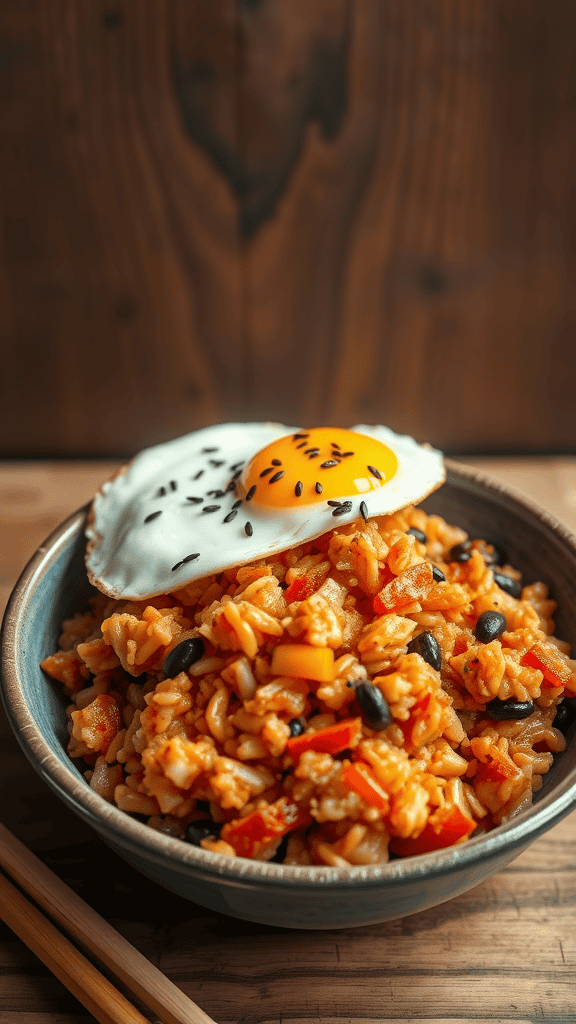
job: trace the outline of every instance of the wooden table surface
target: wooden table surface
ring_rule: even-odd
[[[0,776],[2,780],[2,820],[59,875],[217,1022],[365,1022],[379,1021],[458,1022],[565,1024],[576,1021],[576,813],[565,819],[498,875],[446,904],[391,923],[344,931],[311,932],[284,930],[234,920],[185,901],[146,880],[103,845],[95,835],[60,804],[24,760],[2,716],[0,723]],[[115,466],[111,462],[23,463],[0,463],[0,603],[2,607],[25,561],[50,530],[85,501]],[[0,923],[0,1024],[82,1024],[94,1020],[8,929]],[[469,460],[537,500],[576,532],[576,458],[521,460]]]

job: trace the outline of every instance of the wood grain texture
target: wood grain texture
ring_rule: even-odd
[[[4,0],[0,33],[0,130],[3,215],[0,225],[0,454],[120,454],[221,419],[279,419],[292,424],[380,422],[452,450],[575,450],[576,323],[575,268],[576,65],[573,59],[576,7],[570,0],[434,0],[156,0],[152,5],[130,0]]]
[[[145,880],[114,854],[47,789],[24,760],[4,718],[0,714],[0,768],[3,821],[68,884],[208,1014],[222,1024],[318,1024],[364,1024],[413,1022],[424,1024],[572,1024],[576,1021],[576,939],[574,929],[576,909],[576,814],[564,819],[497,876],[450,902],[399,921],[359,929],[318,932],[290,931],[237,921],[191,904]],[[39,531],[47,532],[83,503],[116,466],[111,463],[0,463],[0,581],[5,593],[39,540]],[[0,1020],[9,1024],[89,1024],[90,1017],[7,928],[0,924]],[[569,527],[576,528],[576,458],[548,460],[474,460],[474,464],[539,501]]]

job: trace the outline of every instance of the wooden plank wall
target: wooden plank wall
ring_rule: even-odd
[[[0,17],[0,347],[0,455],[120,455],[219,419],[278,419],[291,424],[383,422],[454,452],[576,450],[576,289],[576,61],[576,3],[566,0],[365,0],[4,0]]]

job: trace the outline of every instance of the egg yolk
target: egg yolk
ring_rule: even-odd
[[[249,461],[240,478],[240,484],[245,492],[245,497],[261,505],[279,508],[294,508],[304,504],[324,503],[328,500],[361,495],[380,488],[393,477],[397,469],[397,459],[393,451],[377,439],[349,430],[329,427],[303,430],[276,440],[260,451]]]

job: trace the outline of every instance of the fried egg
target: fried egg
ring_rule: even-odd
[[[86,561],[90,580],[110,597],[139,600],[178,589],[196,579],[268,556],[314,539],[336,526],[393,512],[424,497],[445,481],[442,453],[382,426],[359,425],[349,429],[331,427],[300,429],[273,423],[253,424],[238,423],[208,427],[143,451],[97,493],[88,516]]]

